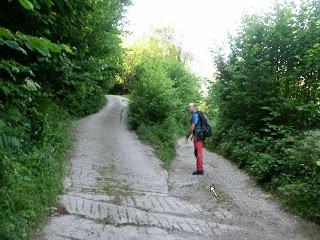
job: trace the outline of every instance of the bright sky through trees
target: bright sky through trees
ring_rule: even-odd
[[[128,45],[145,34],[154,27],[171,26],[182,38],[181,42],[184,49],[192,53],[194,57],[191,67],[194,72],[206,77],[211,77],[214,70],[211,58],[210,51],[217,44],[224,44],[225,49],[226,47],[228,32],[234,33],[241,20],[243,13],[251,13],[267,9],[276,1],[272,0],[181,0],[132,0],[132,6],[128,7],[127,20],[129,23],[125,29],[133,33],[124,40]]]

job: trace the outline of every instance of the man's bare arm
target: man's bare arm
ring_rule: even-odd
[[[186,139],[187,138],[193,133],[195,126],[195,125],[193,122],[189,130],[186,135]]]

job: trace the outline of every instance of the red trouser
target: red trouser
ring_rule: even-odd
[[[203,146],[203,141],[196,140],[196,138],[194,138],[194,153],[196,157],[197,162],[196,167],[197,165],[197,171],[203,171],[203,156],[202,152]]]

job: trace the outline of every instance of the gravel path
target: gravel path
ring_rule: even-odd
[[[70,174],[65,180],[65,193],[58,198],[57,211],[49,218],[41,231],[31,239],[60,240],[82,240],[95,239],[99,240],[146,239],[274,239],[291,239],[295,240],[312,239],[319,239],[320,230],[318,225],[308,223],[295,216],[285,213],[273,198],[259,189],[247,176],[228,161],[215,154],[204,151],[205,163],[205,176],[191,176],[195,166],[192,144],[179,140],[178,154],[169,171],[163,168],[160,160],[156,158],[151,148],[141,143],[134,132],[128,129],[126,112],[127,100],[118,96],[109,96],[107,105],[99,112],[80,120],[75,130],[75,145],[70,161]],[[209,191],[211,184],[215,187],[218,197]]]

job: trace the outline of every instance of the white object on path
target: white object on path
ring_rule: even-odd
[[[215,189],[214,186],[210,186],[210,191],[212,191],[216,197],[218,197],[216,191],[215,193]]]

